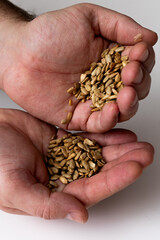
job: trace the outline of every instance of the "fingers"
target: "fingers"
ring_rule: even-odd
[[[135,162],[129,161],[131,162],[124,162],[117,165],[106,171],[100,173],[88,179],[82,179],[68,185],[64,190],[67,193],[72,193],[72,195],[79,199],[88,207],[95,204],[100,201],[111,196],[112,195],[126,187],[130,184],[134,182],[141,174],[142,173],[142,169],[141,165]]]
[[[68,126],[68,129],[71,130],[79,130],[97,133],[105,132],[113,128],[116,124],[118,120],[119,109],[118,108],[116,103],[111,103],[105,104],[105,105],[101,111],[91,113],[91,107],[90,109],[91,101],[88,101],[84,103],[79,103],[76,108],[73,115],[72,119]]]
[[[113,166],[114,165],[118,164],[121,162],[133,160],[138,162],[144,167],[145,167],[152,163],[153,159],[154,151],[153,147],[149,143],[139,142],[132,142],[130,143],[123,144],[117,145],[107,146],[103,148],[102,152],[103,156],[107,163],[104,168],[104,170],[109,168]]]
[[[24,212],[29,215],[41,217],[45,219],[54,219],[65,218],[79,222],[86,222],[88,217],[88,216],[87,212],[85,208],[78,200],[71,196],[67,194],[63,193],[51,193],[49,189],[43,185],[38,183],[31,185],[30,184],[18,183],[16,186],[16,193],[15,190],[15,185],[14,188],[10,188],[10,193],[12,197],[12,204],[14,208],[18,209],[19,212]]]
[[[125,50],[129,52],[128,53],[127,55],[129,56],[130,61],[137,61],[141,62],[146,70],[146,71],[150,73],[155,63],[155,53],[152,47],[146,43],[145,42],[141,42],[131,47],[128,47],[128,51],[127,49]]]
[[[147,166],[152,163],[153,159],[154,151],[153,147],[147,143],[143,143],[131,142],[133,143],[128,143],[121,145],[116,145],[104,147],[102,152],[103,156],[108,163],[102,168],[101,172],[94,176],[88,179],[82,179],[74,182],[68,185],[64,190],[67,193],[71,193],[77,198],[81,200],[86,206],[90,206],[112,195],[121,190],[133,182],[141,175],[143,168]]]
[[[89,4],[87,9],[92,9],[93,13],[94,13],[94,17],[92,17],[93,25],[95,28],[95,33],[96,31],[97,35],[100,34],[105,38],[109,39],[109,40],[117,42],[121,44],[128,45],[132,45],[137,41],[140,39],[150,44],[150,45],[154,45],[157,41],[157,34],[154,32],[141,26],[132,19],[129,17],[111,10],[98,6]]]
[[[7,213],[12,214],[20,215],[24,215],[28,216],[30,214],[27,214],[27,213],[17,209],[13,208],[5,207],[1,207],[0,205],[0,210],[1,210]]]
[[[132,132],[128,130],[122,129],[112,129],[106,133],[100,134],[88,133],[84,133],[78,134],[84,137],[86,137],[90,139],[96,140],[98,144],[99,144],[103,147],[112,145],[123,144],[132,142],[136,142],[137,141],[137,137],[136,137],[135,133]]]
[[[107,105],[106,103],[101,111],[93,112],[88,119],[87,123],[86,124],[86,130],[89,132],[96,132],[98,133],[105,132],[111,129],[115,126],[118,121],[119,110],[116,103],[108,103]]]
[[[117,98],[117,102],[119,109],[120,112],[119,117],[119,122],[125,121],[130,119],[130,118],[136,114],[138,107],[138,99],[137,94],[134,88],[127,86],[120,91]]]
[[[122,74],[122,78],[124,85],[129,86],[133,86],[137,93],[138,99],[142,99],[146,97],[148,95],[150,88],[151,83],[151,79],[150,75],[146,70],[140,63],[134,61],[132,62],[131,62],[123,69]]]
[[[127,47],[124,54],[130,55],[129,56],[130,63],[123,69],[122,73],[122,77],[123,83],[127,86],[133,86],[135,89],[137,93],[139,99],[141,99],[145,98],[148,94],[150,89],[151,81],[150,73],[155,63],[155,54],[152,47],[143,42],[141,42],[132,47]]]
[[[144,99],[148,94],[150,89],[151,83],[151,79],[150,74],[149,74],[153,67],[155,62],[155,55],[152,47],[143,42],[141,42],[131,47],[127,47],[124,53],[124,55],[129,55],[129,59],[130,61],[128,65],[122,70],[122,80],[125,86],[129,86],[126,89],[126,87],[119,93],[117,101],[120,112],[119,122],[124,121],[125,121],[129,119],[133,116],[134,116],[138,108],[138,99]]]

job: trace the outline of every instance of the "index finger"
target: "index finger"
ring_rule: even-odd
[[[99,144],[103,147],[111,145],[123,144],[126,143],[135,142],[137,141],[137,137],[135,133],[131,132],[130,130],[120,129],[113,129],[105,133],[85,133],[80,133],[81,136],[86,137],[93,140],[96,140],[98,144]]]
[[[142,167],[139,163],[132,161],[127,161],[129,162],[124,162],[117,165],[111,168],[107,171],[103,171],[98,174],[97,174],[90,178],[81,179],[77,181],[71,183],[64,188],[64,192],[72,195],[81,201],[85,206],[89,207],[104,199],[109,197],[126,187],[130,184],[132,183],[141,175],[142,171]]]
[[[157,42],[157,38],[158,38],[156,33],[148,29],[143,27],[131,18],[127,16],[106,8],[91,4],[86,4],[85,7],[90,8],[93,13],[92,21],[94,24],[96,35],[100,34],[105,38],[112,41],[117,42],[121,44],[128,45],[132,45],[136,42],[140,40],[142,40],[152,45],[153,45]]]

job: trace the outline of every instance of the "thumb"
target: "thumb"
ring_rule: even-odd
[[[14,207],[30,215],[35,216],[41,217],[45,219],[61,219],[65,218],[76,221],[77,222],[83,223],[87,221],[88,215],[86,208],[80,203],[77,199],[70,195],[62,192],[59,192],[51,193],[49,189],[43,185],[39,183],[35,183],[37,184],[30,185],[22,184],[16,185],[16,192],[15,192],[11,195],[12,197],[12,201],[14,205]]]
[[[101,33],[101,35],[109,40],[117,42],[121,44],[128,45],[133,45],[137,39],[135,38],[143,38],[140,40],[142,40],[152,45],[154,45],[157,41],[157,34],[154,32],[141,26],[131,18],[127,16],[111,10],[95,5],[92,5],[88,4],[89,8],[93,11],[94,18],[93,16],[92,20],[94,23],[96,33],[98,30],[100,35]]]

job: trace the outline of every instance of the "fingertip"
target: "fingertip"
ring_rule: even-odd
[[[113,166],[113,170],[111,169],[108,171],[114,171],[114,174],[115,176],[117,171],[117,187],[115,184],[116,189],[119,190],[120,190],[126,187],[136,181],[137,177],[138,179],[142,173],[143,169],[143,168],[140,164],[140,163],[133,161],[126,161],[128,162],[123,162],[114,167]],[[118,181],[119,178],[119,183]]]
[[[104,107],[100,113],[99,115],[99,119],[96,120],[98,120],[97,123],[97,132],[102,133],[103,133],[110,130],[111,129],[117,124],[118,120],[119,113],[119,109],[118,106],[116,102],[109,102],[111,103],[106,103]]]
[[[137,142],[137,135],[133,132],[131,130],[125,129],[120,129],[117,128],[113,129],[107,133],[106,134],[106,139],[108,139],[111,141],[106,140],[106,145],[122,144],[127,143],[133,142]]]
[[[137,33],[134,37],[134,41],[135,43],[138,42],[144,41],[145,42],[152,46],[154,46],[156,43],[158,39],[158,37],[157,33],[150,29],[146,28],[142,27],[144,26],[139,25],[140,29],[139,27],[139,32],[137,32]]]
[[[149,43],[153,46],[157,43],[158,39],[158,34],[155,32],[151,30],[147,29],[149,32],[150,30],[150,36],[149,41],[150,39]]]
[[[137,178],[139,178],[142,173],[143,168],[142,167],[140,164],[134,161],[125,161],[127,162],[122,162],[110,168],[107,172],[107,185],[109,189],[110,195],[112,195],[121,190],[125,188],[137,180]]]
[[[128,173],[128,180],[129,178],[132,184],[132,180],[134,181],[142,174],[143,170],[143,169],[140,163],[134,161],[130,161],[130,162],[127,167],[127,173],[128,171],[127,175]]]
[[[73,212],[69,213],[66,215],[66,219],[77,222],[78,223],[79,223],[83,224],[87,222],[88,218],[88,212],[87,211],[85,212]]]
[[[122,80],[124,84],[124,85],[129,86],[133,86],[135,84],[140,84],[142,82],[143,78],[143,71],[141,65],[138,61],[131,61],[131,62],[127,64],[127,65],[122,71]]]
[[[118,120],[119,110],[119,109],[116,102],[111,102],[105,104],[101,111],[93,112],[88,119],[88,120],[86,124],[86,129],[88,132],[97,133],[103,133],[113,128],[116,124]]]
[[[131,48],[131,49],[129,53],[129,60],[132,61],[138,61],[145,62],[149,56],[149,45],[145,42],[140,42],[136,44]]]
[[[132,87],[127,86],[123,88],[118,95],[117,101],[118,105],[120,111],[119,122],[128,120],[135,115],[138,109],[139,104],[138,101],[138,97],[136,92],[134,88]]]

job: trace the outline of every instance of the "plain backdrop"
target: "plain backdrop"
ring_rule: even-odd
[[[154,163],[144,171],[143,175],[135,183],[124,190],[92,207],[89,211],[89,219],[87,223],[83,225],[64,220],[45,220],[33,217],[10,215],[6,213],[0,212],[0,238],[4,240],[44,240],[53,239],[68,240],[77,239],[75,240],[90,239],[95,240],[99,239],[122,240],[160,240],[160,127],[160,96],[159,92],[160,86],[160,59],[159,42],[155,45],[156,59],[156,65],[152,74],[152,87],[149,95],[145,100],[141,101],[138,113],[129,121],[122,124],[118,124],[118,127],[126,128],[135,132],[140,140],[152,143],[155,149],[155,154]],[[88,2],[98,4],[125,14],[130,16],[142,25],[159,33],[160,19],[159,8],[160,10],[160,2],[156,0],[136,0],[132,1],[126,0],[98,0]],[[48,11],[60,9],[74,4],[87,1],[63,0],[56,1],[50,0],[14,0],[13,2],[26,10],[40,14]],[[20,108],[14,103],[1,91],[0,94],[0,107],[5,108]]]

